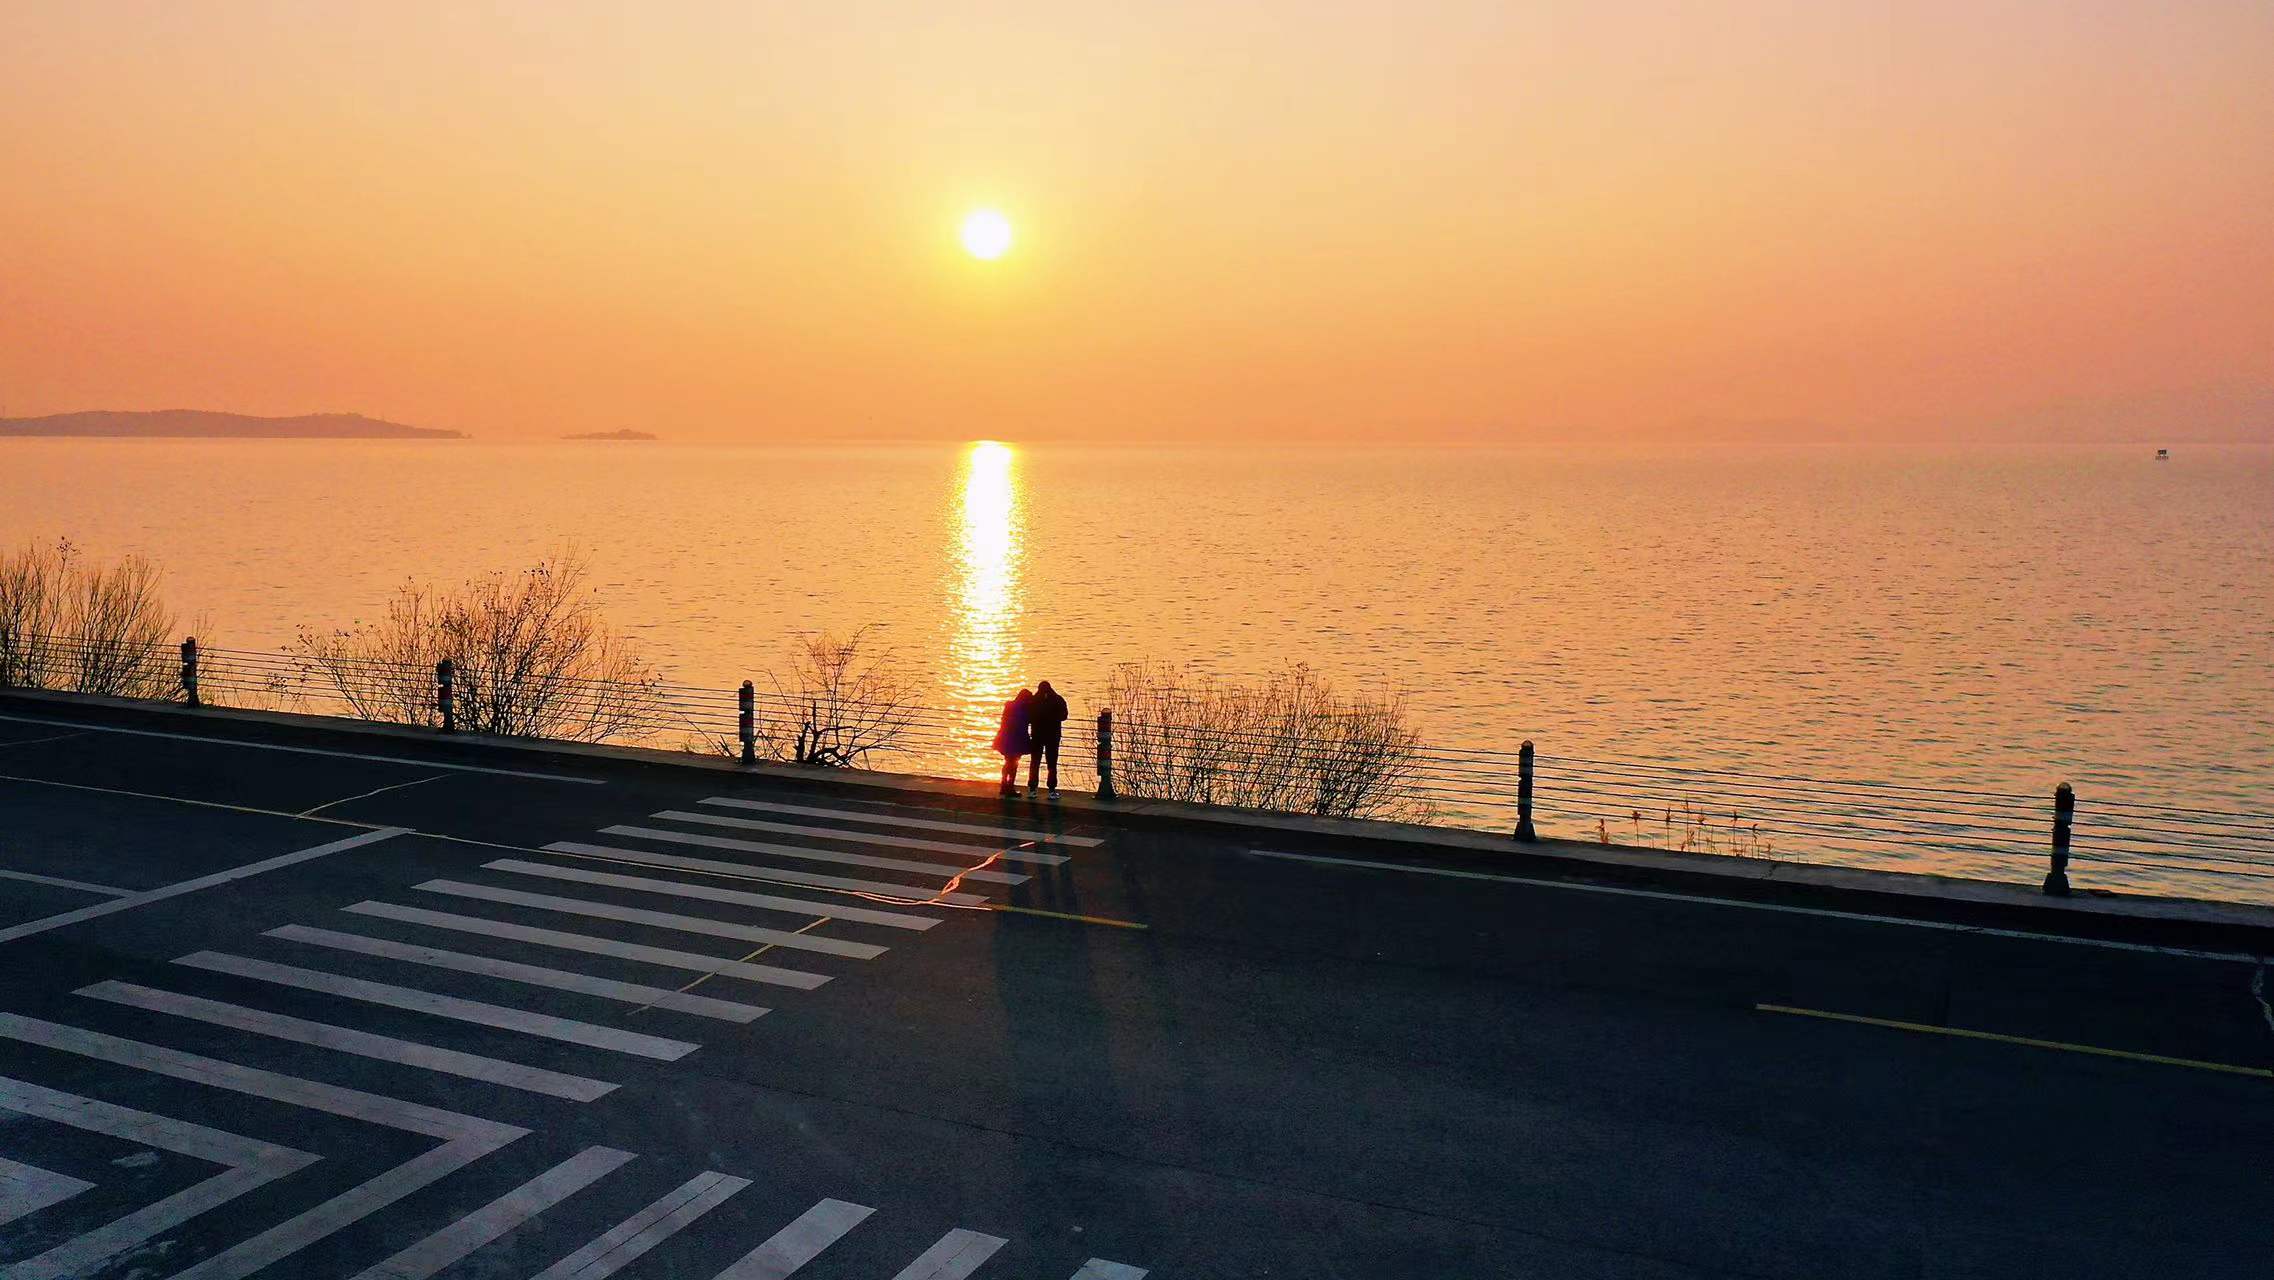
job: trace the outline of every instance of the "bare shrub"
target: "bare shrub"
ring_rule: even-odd
[[[458,725],[469,732],[596,742],[647,727],[661,677],[633,642],[607,626],[587,585],[590,570],[581,553],[566,549],[519,573],[493,572],[449,590],[407,582],[389,602],[384,619],[349,630],[300,633],[295,650],[320,681],[363,718],[420,725],[438,725],[434,668],[446,658],[454,664],[454,703]]]
[[[826,631],[794,642],[787,671],[768,673],[774,691],[756,718],[757,749],[763,757],[797,764],[827,767],[865,767],[869,755],[898,749],[915,726],[915,708],[907,678],[889,652],[880,652],[870,640],[876,625],[867,624],[842,637]]]
[[[175,622],[159,595],[160,570],[144,557],[129,555],[107,564],[89,562],[65,538],[52,544],[30,544],[17,552],[0,556],[0,685],[130,697],[168,697],[180,689],[170,638]]]
[[[1325,816],[1424,819],[1431,814],[1418,786],[1419,740],[1400,699],[1341,698],[1326,679],[1304,664],[1291,665],[1260,684],[1236,684],[1162,664],[1129,664],[1115,669],[1107,700],[1115,708],[1114,779],[1117,790],[1135,796],[1242,806]]]

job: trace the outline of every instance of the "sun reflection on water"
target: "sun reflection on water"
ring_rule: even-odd
[[[1018,689],[1021,658],[1020,623],[1023,610],[1020,576],[1022,524],[1014,449],[998,442],[984,441],[973,444],[965,454],[957,550],[957,606],[946,683],[967,731],[955,751],[957,761],[983,773],[994,768],[997,759],[989,747],[1001,706]]]

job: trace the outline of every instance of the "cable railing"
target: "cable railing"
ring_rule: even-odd
[[[1217,726],[1114,720],[1111,714],[1066,724],[1060,754],[1060,786],[1136,798],[1164,798],[1339,817],[1384,818],[1632,848],[1850,865],[2032,883],[2064,893],[2072,863],[2093,887],[2274,901],[2274,813],[2108,797],[1883,780],[1817,778],[1729,760],[1727,768],[1597,754],[1561,755],[1368,735],[1366,720],[1317,714],[1297,724]],[[963,778],[995,777],[994,715],[907,702],[864,703],[817,689],[708,686],[660,679],[624,683],[510,669],[480,657],[433,666],[355,657],[0,632],[0,684],[365,718],[417,725],[659,747],[758,760],[847,764]]]

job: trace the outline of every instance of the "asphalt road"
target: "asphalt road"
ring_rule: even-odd
[[[922,809],[738,777],[555,763],[181,720],[130,732],[50,707],[0,705],[0,1276],[753,1277],[1033,1280],[1217,1277],[2264,1277],[2274,1263],[2274,984],[2251,959],[2008,935],[1595,886],[1345,865],[1331,846],[1275,858],[1221,838],[1069,824],[1022,802],[994,815]]]

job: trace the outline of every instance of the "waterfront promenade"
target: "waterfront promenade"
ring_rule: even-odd
[[[0,1110],[0,1260],[13,1276],[294,1275],[1132,1280],[1136,1277],[2243,1276],[2274,1254],[2274,995],[2250,912],[2209,923],[1824,877],[1713,877],[1549,846],[1494,859],[1480,836],[1403,847],[1326,824],[1190,821],[1159,805],[1133,815],[697,760],[665,765],[629,751],[496,749],[402,730],[299,727],[279,719],[0,696]]]

